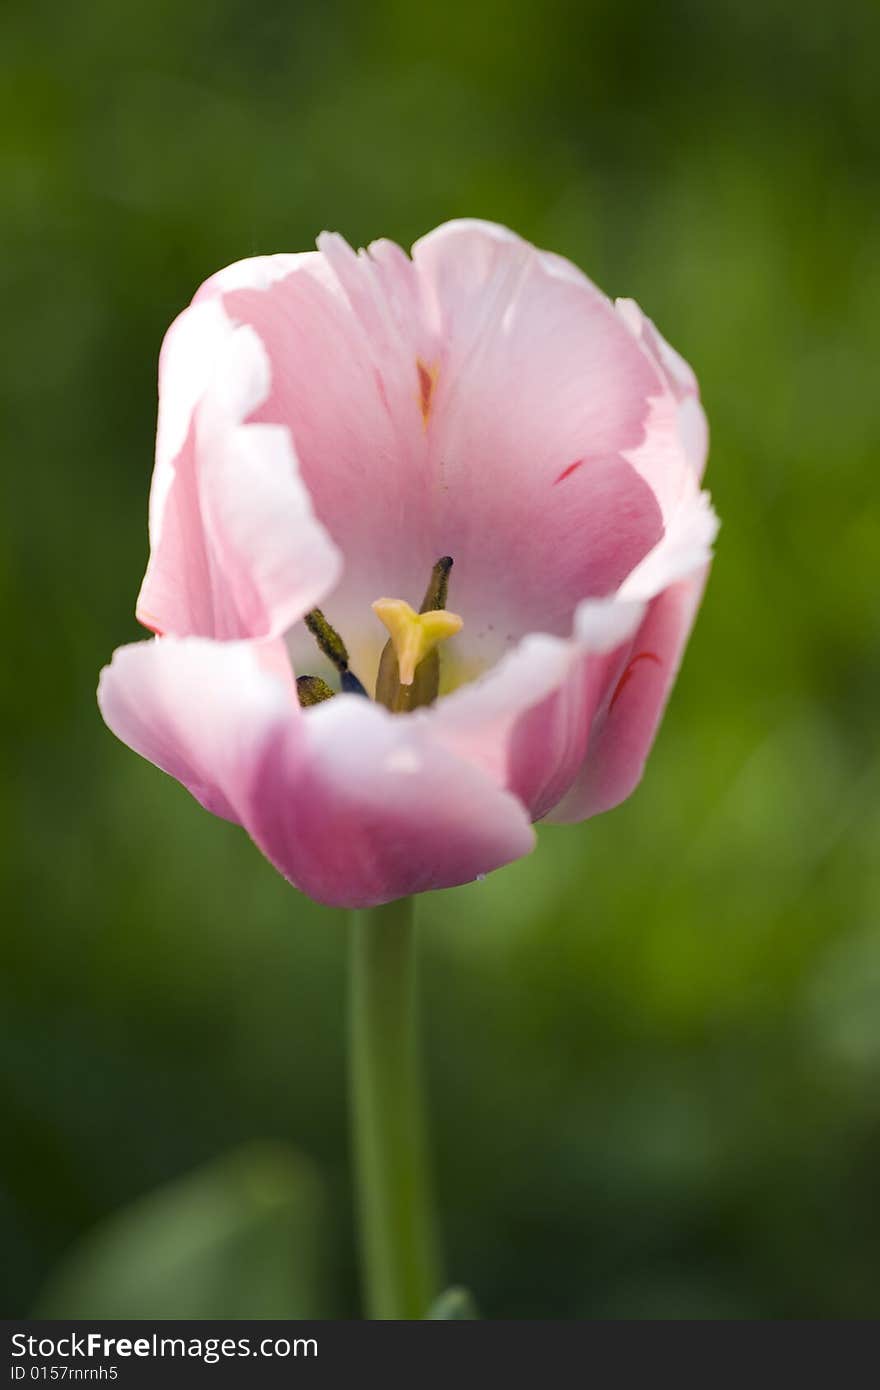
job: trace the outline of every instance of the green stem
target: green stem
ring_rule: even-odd
[[[353,1138],[363,1282],[368,1316],[375,1319],[422,1319],[438,1291],[437,1258],[417,1042],[414,917],[414,900],[406,899],[355,914],[352,926],[350,1041],[350,1071]]]

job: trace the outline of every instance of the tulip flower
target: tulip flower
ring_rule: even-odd
[[[580,821],[619,804],[638,783],[700,601],[717,525],[701,480],[708,435],[694,374],[631,299],[612,303],[572,264],[486,222],[459,221],[440,226],[405,252],[386,240],[356,254],[338,235],[322,234],[316,252],[258,257],[233,264],[207,281],[168,331],[160,357],[158,439],[150,505],[150,556],[136,611],[154,638],[118,650],[99,684],[102,716],[121,740],[181,782],[209,811],[242,825],[282,875],[322,903],[364,909],[475,879],[531,851],[536,820]],[[410,1020],[403,993],[388,1001],[381,981],[403,967],[385,962],[362,967],[372,982],[355,1002],[356,1073],[363,1060],[361,1129],[380,1131],[394,1049],[405,1052]],[[369,1264],[383,1265],[383,1226],[412,1232],[418,1218],[394,1212],[395,1192],[415,1182],[393,1145],[371,1150],[361,1145]],[[381,1316],[423,1306],[430,1282],[425,1230],[374,1279]],[[398,1076],[394,1115],[418,1109],[414,1077]],[[380,950],[395,952],[390,930]]]
[[[101,712],[118,737],[183,783],[209,810],[241,824],[280,871],[309,895],[328,904],[363,907],[473,879],[529,852],[537,819],[578,821],[618,804],[638,782],[700,598],[716,522],[699,484],[708,438],[694,376],[631,300],[612,304],[575,267],[496,226],[464,220],[440,227],[413,246],[412,259],[385,240],[356,255],[339,236],[323,235],[317,252],[243,260],[209,279],[169,331],[161,355],[157,456],[150,505],[151,554],[136,613],[156,639],[119,650],[100,681]],[[444,600],[417,612],[439,561],[447,562]]]

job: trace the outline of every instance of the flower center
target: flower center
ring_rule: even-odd
[[[371,606],[390,634],[380,659],[374,698],[393,712],[401,713],[432,704],[437,698],[440,680],[439,645],[462,628],[463,619],[445,608],[452,557],[445,556],[435,564],[418,613],[403,599],[379,598]],[[304,619],[321,650],[339,672],[341,691],[367,695],[362,684],[350,670],[348,652],[342,639],[320,611],[315,608]],[[331,687],[318,676],[302,676],[297,679],[298,698],[303,706],[319,703],[335,694]]]

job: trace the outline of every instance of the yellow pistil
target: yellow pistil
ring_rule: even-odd
[[[461,617],[444,609],[438,609],[417,613],[406,601],[399,599],[381,598],[372,603],[372,608],[389,632],[397,659],[400,685],[412,686],[417,666],[443,641],[457,633],[464,625]]]

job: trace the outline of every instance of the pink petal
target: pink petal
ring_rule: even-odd
[[[700,402],[698,385],[694,372],[685,360],[663,337],[633,299],[619,299],[616,304],[618,314],[659,372],[665,387],[662,397],[654,397],[652,413],[642,446],[635,452],[627,455],[639,471],[654,488],[666,515],[669,500],[679,494],[685,482],[680,478],[682,462],[686,464],[698,483],[704,473],[708,449],[708,425]]]
[[[107,725],[123,742],[182,783],[209,810],[231,821],[242,822],[248,800],[242,791],[251,783],[253,765],[276,731],[296,719],[300,710],[290,683],[269,672],[271,656],[264,655],[265,649],[241,642],[217,643],[201,638],[178,639],[169,637],[119,648],[99,678],[98,703]]]
[[[579,777],[563,801],[552,812],[551,819],[561,822],[579,821],[620,804],[638,785],[700,603],[708,570],[704,569],[668,587],[652,601],[645,617],[609,687],[591,731],[587,755]]]
[[[664,390],[658,370],[622,323],[609,300],[569,263],[538,251],[505,229],[478,222],[451,222],[414,245],[414,264],[432,292],[444,347],[439,364],[431,458],[439,484],[436,499],[438,544],[455,558],[454,594],[461,613],[488,612],[493,628],[477,635],[489,655],[530,630],[567,635],[577,603],[585,597],[610,595],[662,535],[662,514],[652,490],[624,456],[642,442],[651,398]]]
[[[587,600],[578,607],[571,639],[530,635],[479,680],[442,699],[432,714],[439,735],[457,752],[480,764],[501,784],[520,797],[534,819],[580,820],[609,808],[627,797],[639,780],[689,635],[705,582],[717,522],[705,496],[698,495],[674,515],[672,527],[613,600]]]
[[[671,585],[703,569],[708,564],[719,524],[707,493],[698,491],[696,485],[670,514],[662,539],[629,575],[621,587],[620,597],[632,601],[645,601],[654,597]]]
[[[267,290],[275,283],[284,279],[294,270],[304,267],[316,268],[320,274],[321,255],[315,251],[294,253],[281,253],[251,257],[232,263],[213,274],[202,284],[194,297],[193,304],[201,304],[206,301],[215,300],[237,289],[252,289]]]
[[[420,402],[418,363],[423,352],[430,354],[413,266],[402,253],[379,249],[376,259],[355,255],[339,237],[321,238],[325,254],[300,262],[285,278],[266,287],[237,288],[222,295],[228,315],[258,332],[272,364],[272,389],[251,419],[288,426],[315,512],[345,557],[345,573],[327,608],[329,618],[349,639],[371,620],[369,602],[386,593],[419,599],[438,554],[431,532],[431,482]]]
[[[638,448],[627,451],[626,457],[650,485],[663,513],[664,531],[660,541],[625,578],[620,591],[625,598],[642,601],[653,598],[670,585],[706,568],[719,525],[707,493],[700,492],[699,483],[705,466],[709,433],[699,397],[697,380],[690,366],[666,341],[633,300],[617,300],[617,313],[659,372],[664,387],[661,393],[652,397],[645,436]]]
[[[150,517],[151,553],[137,608],[139,619],[152,630],[175,635],[203,635],[227,640],[280,635],[320,599],[333,584],[340,570],[340,557],[314,515],[310,499],[299,476],[288,433],[282,427],[241,423],[270,392],[270,367],[262,346],[250,329],[233,327],[218,300],[208,299],[181,314],[166,336],[160,364],[160,415]]]
[[[465,883],[532,851],[535,836],[520,801],[502,790],[476,766],[454,756],[431,736],[430,720],[390,715],[380,706],[356,697],[341,696],[308,710],[308,743],[305,749],[285,737],[264,755],[249,831],[278,869],[313,898],[336,906],[357,907],[382,903],[405,895]]]
[[[125,742],[177,778],[208,808],[242,824],[276,867],[314,899],[336,906],[369,906],[408,894],[466,882],[530,851],[535,838],[521,804],[484,774],[433,739],[429,719],[396,717],[362,697],[340,696],[305,712],[298,708],[290,688],[263,667],[253,644],[192,639],[162,639],[122,649],[102,675],[98,698],[107,724]]]
[[[444,698],[431,713],[438,734],[452,749],[484,767],[499,783],[515,793],[528,808],[533,820],[541,819],[562,798],[577,777],[585,757],[593,718],[619,660],[619,653],[631,639],[643,615],[644,605],[611,600],[587,600],[579,609],[574,637],[566,640],[545,635],[530,635],[481,679]]]

